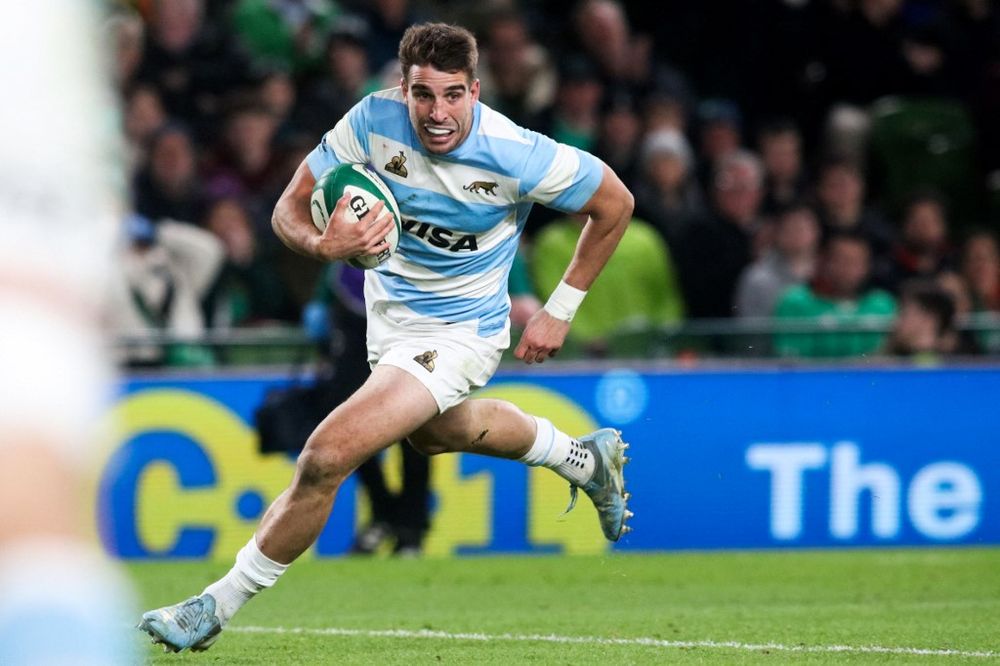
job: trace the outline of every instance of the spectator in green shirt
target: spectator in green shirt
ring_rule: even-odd
[[[881,347],[884,334],[876,331],[858,331],[866,324],[879,325],[896,313],[896,300],[887,292],[866,287],[871,268],[871,250],[865,237],[855,232],[839,232],[831,235],[824,245],[817,276],[810,284],[794,286],[788,289],[779,300],[775,313],[780,323],[794,322],[815,325],[816,332],[778,332],[775,337],[775,348],[780,356],[813,357],[844,357],[859,356],[876,351]],[[830,331],[821,330],[825,325]],[[852,330],[838,330],[847,327]]]
[[[668,247],[653,226],[639,219],[632,219],[614,254],[589,291],[574,319],[569,339],[583,347],[589,355],[604,355],[615,333],[625,328],[653,327],[680,321],[683,317],[684,305]],[[532,274],[539,296],[546,298],[560,281],[566,264],[572,259],[576,245],[583,228],[580,222],[572,217],[550,223],[536,235],[531,262]]]

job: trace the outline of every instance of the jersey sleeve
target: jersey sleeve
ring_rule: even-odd
[[[318,178],[329,169],[344,163],[364,164],[369,162],[369,121],[370,97],[365,97],[337,122],[335,126],[325,134],[315,149],[307,156],[306,161],[314,178]]]
[[[603,176],[602,162],[589,153],[567,145],[559,143],[546,136],[531,132],[534,145],[527,159],[528,167],[522,172],[526,175],[522,180],[522,194],[525,199],[567,213],[575,213],[582,209],[599,187]]]

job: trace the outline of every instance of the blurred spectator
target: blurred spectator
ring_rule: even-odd
[[[852,169],[866,162],[873,128],[873,120],[867,109],[846,103],[834,103],[826,114],[822,131],[820,154],[826,157],[821,167],[835,163],[841,163]],[[865,179],[859,168],[858,174]]]
[[[712,211],[707,217],[690,224],[675,247],[688,315],[694,318],[713,318],[728,317],[733,314],[733,295],[738,278],[753,258],[754,238],[761,225],[759,214],[763,193],[763,168],[757,156],[747,151],[738,151],[721,158],[716,170],[711,192]]]
[[[372,76],[365,44],[367,36],[363,31],[364,24],[352,19],[342,19],[329,37],[322,77],[312,82],[303,96],[295,117],[298,125],[311,135],[318,136],[326,132],[358,101],[366,94],[378,88]]]
[[[587,297],[574,317],[567,341],[582,346],[589,355],[602,356],[614,341],[615,333],[625,328],[654,327],[679,321],[683,318],[684,305],[669,250],[652,226],[640,219],[632,219],[615,252],[588,292]],[[547,298],[559,282],[572,258],[585,221],[577,216],[553,222],[539,232],[534,245],[531,263],[533,277],[540,296]]]
[[[622,181],[632,187],[636,173],[636,155],[641,134],[641,123],[633,96],[625,91],[618,91],[606,96],[601,111],[601,119],[597,143],[595,147],[595,154],[612,168]]]
[[[367,25],[366,43],[369,65],[373,71],[379,71],[397,58],[398,46],[407,27],[421,20],[411,8],[409,0],[372,0],[365,3],[359,3],[364,9],[363,17]]]
[[[801,200],[806,193],[808,180],[803,166],[801,134],[795,124],[790,119],[777,119],[764,125],[758,136],[758,144],[765,171],[765,192],[763,211],[767,214],[775,213],[796,201]]]
[[[687,130],[687,112],[684,100],[678,95],[660,91],[653,91],[644,98],[642,105],[642,116],[645,132],[651,134],[663,129],[674,130],[683,133]]]
[[[969,349],[963,349],[955,320],[956,308],[950,294],[934,281],[919,280],[906,283],[902,288],[899,303],[899,312],[886,343],[886,352],[893,355],[913,357],[923,362],[933,362],[942,355],[958,353],[974,353]]]
[[[724,99],[708,99],[699,104],[697,111],[699,163],[698,174],[700,183],[707,189],[711,187],[719,162],[725,157],[739,150],[742,144],[742,115],[735,103]]]
[[[777,217],[774,245],[762,258],[752,264],[743,272],[737,285],[735,301],[736,315],[743,317],[769,317],[773,315],[779,298],[789,287],[806,283],[813,278],[817,258],[820,236],[819,223],[812,209],[803,203],[797,203],[784,208]]]
[[[673,246],[679,241],[688,224],[704,215],[705,209],[703,195],[693,174],[693,157],[691,149],[683,134],[674,129],[662,129],[646,135],[641,147],[638,180],[633,190],[637,216],[652,223],[667,242]]]
[[[652,44],[647,36],[633,34],[621,3],[611,0],[583,0],[575,11],[573,18],[575,36],[584,53],[597,64],[605,84],[622,86],[634,89],[644,87],[649,82],[652,72]]]
[[[921,192],[912,196],[905,208],[900,241],[893,251],[891,269],[884,285],[894,291],[898,289],[903,282],[916,277],[932,278],[950,267],[950,249],[948,239],[947,211],[943,200],[932,192]]]
[[[283,161],[275,149],[274,141],[277,125],[275,117],[261,105],[249,105],[238,108],[228,115],[225,122],[221,141],[216,147],[205,168],[206,189],[214,196],[234,196],[249,200],[271,195],[278,186],[282,173]],[[274,202],[269,200],[263,207],[272,208]]]
[[[237,199],[229,198],[216,201],[210,207],[203,225],[221,241],[225,251],[225,262],[220,276],[206,302],[209,325],[214,328],[228,328],[280,321],[295,322],[299,320],[298,312],[268,257],[264,256],[258,245],[248,211]]]
[[[167,118],[158,92],[149,85],[137,85],[130,90],[125,99],[124,112],[124,134],[127,142],[128,156],[128,173],[133,178],[139,169],[149,161],[149,147],[156,132],[165,125]]]
[[[862,235],[867,241],[872,253],[873,274],[882,277],[889,269],[889,256],[895,241],[895,232],[880,214],[865,205],[865,183],[864,176],[857,164],[848,160],[834,157],[825,161],[820,168],[816,190],[817,213],[825,234],[841,231],[851,231]]]
[[[970,236],[965,242],[962,253],[961,272],[969,288],[973,312],[987,312],[1000,313],[1000,252],[996,237],[992,232],[980,231]]]
[[[222,243],[210,233],[189,224],[168,220],[155,223],[139,214],[126,219],[126,239],[120,259],[125,281],[112,287],[110,316],[113,329],[118,336],[140,335],[152,330],[186,338],[195,339],[206,331],[202,305],[223,264],[224,254]],[[124,357],[118,360],[133,365],[199,365],[211,362],[211,354],[196,344],[176,343],[162,348],[157,345],[131,347],[124,350]]]
[[[194,223],[202,218],[206,202],[197,172],[195,148],[189,133],[180,125],[173,123],[164,126],[154,133],[150,143],[148,166],[140,171],[135,182],[135,205],[138,213],[154,220],[167,218]]]
[[[544,114],[541,120],[541,131],[557,141],[591,152],[597,140],[600,123],[600,109],[604,89],[597,72],[591,63],[577,55],[563,60],[559,65],[559,83],[555,105]]]
[[[506,11],[493,15],[489,22],[479,70],[486,103],[501,112],[519,125],[533,129],[537,128],[539,115],[554,102],[557,85],[556,70],[546,49],[531,38],[526,21],[521,14],[513,11]]]
[[[238,0],[232,10],[232,24],[239,37],[241,43],[256,61],[291,72],[302,73],[311,70],[321,62],[324,48],[326,32],[337,13],[337,4],[331,0]]]
[[[120,90],[126,90],[132,82],[142,62],[145,40],[145,25],[138,14],[129,10],[121,10],[112,15],[107,24],[107,30],[110,34],[114,45],[114,51],[112,57],[114,80]]]
[[[267,111],[274,119],[276,130],[275,135],[279,142],[292,140],[303,132],[303,128],[298,127],[293,115],[298,99],[298,92],[294,82],[286,70],[274,69],[264,73],[256,87],[255,98],[261,107]]]
[[[836,330],[837,327],[862,327],[869,319],[893,316],[896,310],[895,299],[883,290],[866,288],[870,273],[870,250],[867,240],[859,233],[842,231],[831,235],[825,240],[816,278],[809,284],[793,286],[783,294],[775,310],[776,318],[793,323],[811,323],[818,327],[828,325],[835,329],[828,332],[782,332],[775,335],[775,349],[781,356],[812,357],[838,357],[859,356],[876,351],[882,344],[883,334],[861,330]]]
[[[156,87],[160,92],[170,116],[186,122],[200,138],[211,135],[224,94],[246,83],[249,75],[248,62],[235,47],[224,31],[217,30],[216,26],[205,22],[203,0],[154,0],[149,32],[138,77]]]
[[[936,276],[935,283],[948,293],[954,303],[956,312],[956,317],[961,320],[967,317],[973,310],[972,299],[969,287],[965,279],[959,273],[952,271],[945,271]]]
[[[970,315],[972,323],[984,325],[973,332],[968,332],[963,340],[967,342],[971,338],[975,344],[965,346],[974,346],[995,353],[1000,350],[1000,333],[997,329],[997,322],[1000,315],[1000,253],[995,235],[988,231],[981,231],[973,234],[967,239],[963,248],[961,270],[968,299],[967,311]]]

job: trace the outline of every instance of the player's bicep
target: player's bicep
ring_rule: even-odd
[[[299,165],[282,194],[279,200],[279,204],[286,204],[295,203],[303,205],[307,208],[313,187],[317,179],[314,175],[312,167],[307,158]]]
[[[579,213],[587,215],[593,219],[602,220],[615,220],[626,214],[630,215],[634,204],[632,195],[624,184],[611,168],[599,161],[601,168],[601,177],[599,183],[593,193],[578,210]]]

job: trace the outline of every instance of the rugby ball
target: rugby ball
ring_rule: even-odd
[[[377,255],[364,255],[346,259],[349,265],[363,269],[375,268],[388,260],[396,250],[401,232],[401,218],[397,203],[389,189],[374,171],[363,165],[353,164],[342,164],[327,171],[317,180],[312,190],[310,207],[313,223],[321,232],[325,230],[338,200],[345,193],[350,196],[348,210],[350,219],[355,222],[365,220],[378,201],[384,201],[384,209],[392,215],[395,223],[386,238],[388,247]]]

